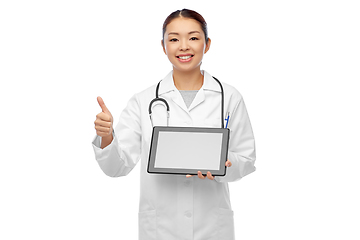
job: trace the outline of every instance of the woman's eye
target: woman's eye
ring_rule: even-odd
[[[197,37],[194,37],[190,38],[190,40],[198,40],[198,38]]]
[[[175,38],[169,40],[170,42],[174,42],[178,40]]]

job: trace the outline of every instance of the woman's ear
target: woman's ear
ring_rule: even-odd
[[[166,51],[163,40],[161,40],[161,43],[164,53],[167,55]]]
[[[208,53],[207,52],[210,48],[211,43],[211,39],[209,38],[208,37],[208,41],[205,47],[205,49],[204,53]]]

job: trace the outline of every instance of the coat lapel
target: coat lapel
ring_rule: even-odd
[[[188,110],[189,111],[190,111],[197,106],[202,103],[205,99],[205,94],[203,88],[201,88],[197,93],[195,97]]]
[[[178,89],[175,87],[173,79],[173,71],[171,71],[162,81],[160,85],[159,92],[159,94],[160,98],[162,94],[166,94],[169,98],[181,108],[185,111],[188,112],[190,111],[199,105],[204,101],[205,101],[205,91],[208,91],[206,90],[221,92],[219,85],[213,78],[210,74],[205,71],[203,71],[204,78],[204,82],[202,87],[201,88],[198,92],[194,100],[190,106],[188,110],[183,99]]]

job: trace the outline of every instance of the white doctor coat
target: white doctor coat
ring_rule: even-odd
[[[148,157],[152,131],[152,127],[148,112],[149,103],[155,97],[156,85],[149,88],[133,96],[121,114],[119,121],[114,131],[114,138],[111,144],[104,149],[100,149],[101,137],[96,136],[93,142],[96,160],[105,174],[112,177],[126,176],[141,159],[140,180],[139,233],[139,240],[220,240],[235,240],[234,231],[233,212],[231,208],[228,186],[228,182],[236,181],[255,170],[255,143],[251,126],[243,99],[239,92],[230,85],[223,83],[225,102],[225,113],[230,112],[230,117],[228,125],[230,129],[230,137],[228,157],[232,164],[224,177],[217,176],[214,180],[200,179],[196,176],[187,179],[184,175],[147,174]],[[191,105],[187,108],[180,93],[176,88],[173,81],[172,72],[167,75],[160,84],[159,97],[166,99],[170,107],[170,115],[169,126],[221,127],[221,92],[219,84],[206,71],[202,71],[204,82]],[[166,125],[166,109],[159,103],[153,107],[153,116],[154,125]]]

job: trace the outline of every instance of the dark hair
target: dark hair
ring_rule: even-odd
[[[205,35],[206,44],[208,41],[208,35],[207,28],[207,24],[205,20],[200,14],[195,11],[187,9],[181,9],[183,10],[178,10],[172,13],[168,16],[164,22],[163,27],[163,44],[164,42],[164,37],[166,30],[167,25],[173,20],[177,18],[182,17],[186,18],[193,19],[199,22],[203,31]]]

